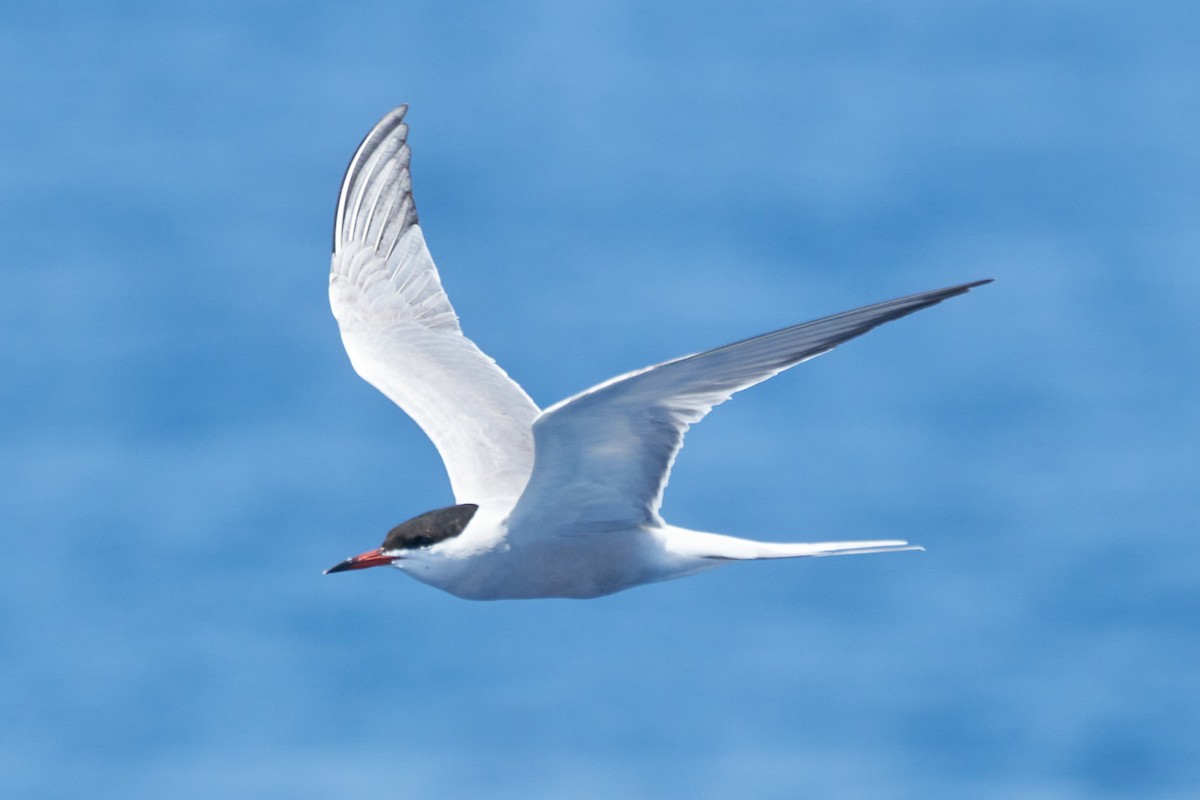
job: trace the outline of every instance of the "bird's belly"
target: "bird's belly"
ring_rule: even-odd
[[[670,577],[662,560],[662,549],[646,531],[633,530],[564,536],[510,545],[477,555],[465,561],[443,580],[431,580],[434,576],[414,576],[458,596],[469,599],[592,598],[609,594],[638,585]]]

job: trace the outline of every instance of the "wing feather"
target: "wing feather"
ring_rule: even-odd
[[[385,116],[368,134],[350,162],[341,188],[335,219],[329,300],[354,370],[412,416],[441,453],[458,503],[513,500],[520,494],[532,469],[533,445],[531,426],[539,411],[531,399],[498,365],[461,332],[458,318],[444,290],[420,228],[412,192],[407,126],[403,121],[407,107],[402,105]]]
[[[511,530],[602,530],[663,523],[658,513],[669,472],[688,428],[734,394],[880,326],[991,281],[979,281],[892,300],[805,323],[619,376],[546,409],[534,424],[535,466],[525,491],[512,514]]]

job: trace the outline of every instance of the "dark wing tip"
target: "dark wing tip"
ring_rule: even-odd
[[[939,299],[946,299],[968,293],[972,289],[995,282],[993,278],[987,278],[966,283],[940,290],[924,293],[928,295],[936,295]]]
[[[946,299],[966,293],[975,288],[994,282],[993,278],[987,278],[948,287],[943,289],[926,292],[906,298],[900,299],[915,299],[923,296],[930,297],[936,296],[939,300]]]
[[[936,305],[945,300],[963,295],[978,287],[992,283],[995,279],[987,278],[927,292],[901,299],[894,302],[915,301],[914,306],[900,314],[897,318],[904,316],[914,311]]]
[[[338,196],[333,233],[332,250],[336,253],[339,234],[341,230],[345,210],[347,189],[353,181],[361,165],[378,147],[398,133],[401,141],[405,141],[407,136],[407,127],[403,122],[409,108],[408,104],[401,104],[384,115],[362,139],[346,167]]]

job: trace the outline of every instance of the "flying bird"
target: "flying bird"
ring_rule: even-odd
[[[735,561],[921,550],[901,540],[784,543],[759,541],[671,526],[659,514],[663,493],[686,430],[734,394],[875,328],[991,281],[982,280],[866,306],[624,374],[543,409],[462,331],[426,245],[412,195],[405,105],[388,113],[366,136],[348,166],[337,202],[329,296],[347,354],[356,372],[404,410],[432,440],[445,463],[457,505],[426,513],[392,528],[380,547],[342,561],[326,573],[390,565],[429,585],[467,599],[594,598],[643,584],[687,576]]]

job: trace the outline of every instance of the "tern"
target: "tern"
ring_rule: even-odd
[[[466,599],[594,598],[644,584],[688,576],[736,561],[921,550],[903,539],[790,543],[759,541],[671,526],[659,514],[663,493],[686,430],[734,394],[875,328],[991,281],[982,280],[866,306],[624,374],[543,409],[462,331],[426,245],[412,196],[406,105],[388,113],[366,136],[347,167],[337,203],[329,292],[345,349],[356,372],[404,410],[432,440],[444,462],[457,505],[428,512],[392,528],[379,547],[336,564],[327,573],[390,565],[429,585]]]

